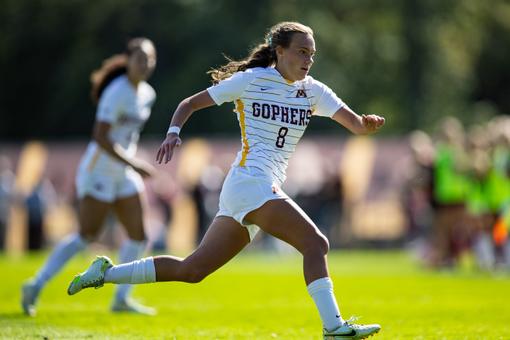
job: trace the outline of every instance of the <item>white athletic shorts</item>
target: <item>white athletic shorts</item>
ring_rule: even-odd
[[[248,229],[250,240],[252,240],[260,229],[257,225],[245,223],[244,218],[250,212],[260,207],[269,200],[278,199],[288,199],[289,197],[269,178],[261,172],[253,168],[241,167],[232,167],[229,172],[224,182],[220,195],[219,206],[219,210],[216,216],[226,216],[231,217]]]
[[[76,184],[77,195],[79,200],[88,195],[98,200],[111,203],[118,199],[127,197],[144,192],[144,185],[143,180],[140,174],[130,167],[126,166],[122,171],[102,171],[98,168],[90,169],[83,162],[77,171]]]

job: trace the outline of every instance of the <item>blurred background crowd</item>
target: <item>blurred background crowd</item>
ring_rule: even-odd
[[[11,252],[43,249],[76,228],[74,178],[76,167],[86,145],[94,119],[95,108],[89,99],[91,71],[105,58],[120,51],[129,37],[146,36],[156,43],[159,65],[150,81],[159,96],[141,139],[139,154],[151,163],[177,101],[209,85],[206,71],[223,63],[223,54],[237,59],[246,56],[246,47],[260,43],[266,29],[281,20],[298,20],[314,28],[318,53],[311,74],[328,85],[358,113],[377,113],[386,117],[385,129],[375,137],[353,137],[327,119],[314,119],[290,163],[285,189],[328,236],[334,248],[371,247],[380,248],[411,247],[426,266],[449,267],[468,262],[482,269],[510,269],[510,248],[508,238],[510,219],[510,6],[506,0],[418,1],[239,1],[230,0],[120,1],[27,1],[3,0],[0,7],[0,68],[2,76],[0,99],[0,249]],[[185,253],[193,249],[217,211],[218,195],[223,179],[240,145],[238,127],[235,118],[226,106],[201,112],[200,120],[193,116],[183,131],[183,146],[170,166],[159,166],[157,176],[147,182],[147,214],[149,239],[154,250]],[[112,217],[99,243],[105,245],[119,244],[124,235]],[[253,247],[286,250],[281,244],[261,233]]]

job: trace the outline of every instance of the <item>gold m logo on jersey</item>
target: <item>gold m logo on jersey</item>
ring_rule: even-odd
[[[306,93],[304,89],[298,89],[297,91],[296,98],[305,98],[307,97]]]

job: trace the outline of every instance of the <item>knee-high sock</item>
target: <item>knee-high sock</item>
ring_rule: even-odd
[[[332,330],[342,325],[344,322],[340,314],[338,306],[334,295],[332,282],[329,277],[325,277],[316,280],[309,284],[307,288],[308,291],[315,303],[319,312],[324,327],[328,330]]]
[[[122,244],[119,255],[119,263],[122,264],[131,262],[140,258],[145,250],[147,244],[143,241],[137,241],[129,239]],[[128,284],[122,284],[117,287],[115,298],[118,301],[122,301],[126,299],[132,288],[132,286]]]
[[[125,284],[127,283],[131,284],[152,283],[156,281],[156,272],[153,257],[147,257],[139,260],[114,266],[106,270],[104,278],[104,282],[107,283]]]
[[[58,243],[44,265],[36,275],[35,280],[36,286],[42,288],[46,282],[56,275],[69,259],[70,259],[77,253],[82,250],[87,246],[87,242],[81,238],[80,234],[77,233],[70,235]]]

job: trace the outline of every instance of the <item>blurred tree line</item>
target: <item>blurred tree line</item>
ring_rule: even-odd
[[[33,138],[54,139],[83,138],[89,136],[96,110],[89,99],[89,75],[105,58],[122,51],[127,40],[135,36],[146,36],[154,41],[158,50],[158,67],[149,82],[157,89],[158,97],[152,116],[145,129],[145,134],[164,135],[174,107],[184,98],[210,85],[206,70],[224,63],[223,53],[233,58],[244,58],[251,47],[261,42],[267,29],[279,21],[296,20],[313,27],[318,51],[311,75],[327,84],[356,111],[383,114],[387,119],[386,134],[402,134],[416,128],[428,129],[443,115],[453,115],[468,123],[484,120],[493,114],[510,113],[510,3],[506,0],[415,0],[327,0],[319,1],[297,0],[282,1],[196,0],[0,0],[0,138],[5,141]],[[204,111],[192,117],[184,132],[192,134],[238,134],[237,123],[228,105]],[[328,120],[316,119],[310,127],[313,132],[344,133]]]

